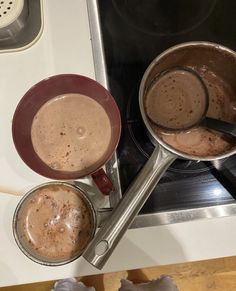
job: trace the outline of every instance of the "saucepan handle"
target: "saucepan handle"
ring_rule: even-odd
[[[169,166],[177,157],[177,156],[160,147],[156,147],[153,153],[148,161],[140,172],[135,180],[131,185],[116,208],[112,212],[110,217],[97,233],[85,251],[83,256],[87,261],[98,269],[102,269],[112,253],[114,249],[128,228],[139,211],[158,182]]]

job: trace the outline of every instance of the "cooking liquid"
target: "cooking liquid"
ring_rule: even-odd
[[[156,134],[165,142],[177,150],[186,154],[201,157],[209,157],[223,154],[236,146],[236,141],[233,139],[219,132],[214,131],[198,126],[184,132],[171,133],[160,128],[150,121],[150,124]],[[209,70],[205,68],[204,70],[198,69],[195,68],[205,83],[208,90],[209,98],[209,105],[207,115],[209,117],[222,120],[236,124],[235,95],[233,90],[226,82]],[[171,80],[166,78],[166,83],[163,82],[162,86],[167,85],[165,88],[165,94],[177,99],[181,97],[181,89],[173,90]],[[189,103],[193,104],[196,99],[197,94],[199,94],[199,90],[194,91],[194,87],[192,87],[193,93],[188,95],[194,99]],[[186,116],[186,124],[191,118],[190,110],[196,111],[194,106],[193,108],[189,108],[189,115],[186,109],[185,114],[180,116]],[[158,90],[158,82],[154,83],[148,93],[146,99],[148,95]],[[186,80],[180,83],[183,85],[182,92],[190,92],[189,88],[185,88],[189,85]],[[178,80],[187,76],[183,74],[178,76]],[[176,79],[176,73],[170,76],[171,77]],[[201,106],[199,106],[196,112],[200,112]],[[170,117],[166,115],[167,119]]]
[[[18,226],[18,231],[20,234],[21,239],[27,247],[29,249],[38,256],[49,259],[60,260],[69,259],[75,255],[80,254],[87,245],[91,238],[94,226],[90,211],[78,192],[72,188],[61,185],[59,186],[50,185],[36,191],[29,200],[24,203],[20,210],[17,218]]]
[[[145,107],[148,117],[157,125],[171,129],[179,129],[191,127],[199,121],[205,113],[208,98],[207,98],[205,90],[202,83],[199,78],[189,71],[180,69],[168,72],[156,80],[155,85],[151,86],[145,99]]]
[[[35,151],[41,160],[50,167],[55,170],[64,171],[82,171],[88,168],[92,167],[100,161],[106,153],[110,143],[111,137],[111,126],[109,118],[105,110],[98,102],[87,96],[79,94],[65,94],[54,98],[50,100],[42,106],[34,117],[31,130],[31,137],[33,146]]]

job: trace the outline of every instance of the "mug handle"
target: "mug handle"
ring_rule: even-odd
[[[97,186],[100,191],[105,195],[109,195],[111,192],[115,190],[115,189],[110,179],[102,168],[100,169],[91,175],[93,179],[93,180]]]

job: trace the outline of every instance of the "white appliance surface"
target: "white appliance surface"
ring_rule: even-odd
[[[29,88],[39,81],[52,75],[66,73],[73,73],[85,75],[94,79],[94,69],[86,3],[86,1],[80,0],[72,0],[68,1],[64,0],[51,0],[49,1],[43,1],[43,8],[44,26],[42,34],[38,41],[29,48],[18,52],[0,53],[0,86],[1,90],[0,99],[0,162],[1,168],[0,191],[11,193],[17,193],[21,194],[32,187],[47,180],[34,172],[26,166],[17,153],[14,146],[11,133],[12,119],[16,106],[22,97]]]

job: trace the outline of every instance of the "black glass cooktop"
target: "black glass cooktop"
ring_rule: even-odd
[[[146,135],[138,105],[138,90],[143,73],[153,59],[166,49],[176,44],[189,41],[210,41],[222,44],[236,51],[236,1],[223,0],[106,0],[98,0],[99,6],[101,23],[110,89],[118,104],[121,112],[123,130],[118,150],[118,154],[122,191],[124,192],[147,160],[154,148]],[[236,195],[236,156],[216,162],[198,162],[183,160],[177,160],[170,167],[153,192],[141,211],[143,213],[152,213],[158,211],[207,206],[234,202]]]

